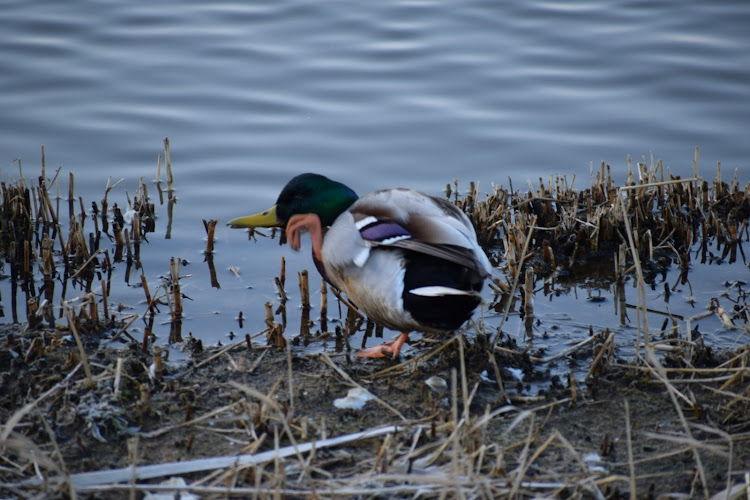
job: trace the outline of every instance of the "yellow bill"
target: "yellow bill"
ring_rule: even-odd
[[[267,210],[257,214],[236,218],[227,222],[227,225],[233,228],[244,228],[271,227],[280,226],[281,224],[276,215],[276,204]]]

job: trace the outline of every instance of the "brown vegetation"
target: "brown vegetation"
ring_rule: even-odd
[[[119,208],[108,209],[107,194],[91,213],[95,229],[91,238],[84,237],[85,209],[76,214],[73,192],[69,197],[70,227],[65,236],[43,167],[38,184],[3,182],[0,251],[13,279],[12,310],[25,305],[29,324],[4,326],[0,331],[0,477],[1,496],[132,497],[149,492],[189,492],[206,497],[496,497],[635,498],[661,495],[740,498],[750,486],[749,343],[729,353],[716,352],[691,330],[691,318],[672,318],[668,332],[654,332],[642,321],[634,359],[623,361],[617,356],[613,333],[593,327],[590,337],[549,358],[520,348],[499,327],[490,333],[478,324],[448,340],[421,339],[418,354],[400,363],[355,361],[349,354],[348,334],[361,328],[377,331],[349,305],[344,329],[327,331],[328,294],[323,292],[318,332],[311,331],[308,275],[300,272],[302,328],[299,335],[286,332],[285,263],[276,281],[280,303],[266,305],[267,328],[227,346],[207,348],[191,336],[183,341],[191,357],[183,367],[168,367],[150,332],[156,305],[168,304],[173,326],[169,342],[181,342],[180,260],[172,259],[169,278],[153,291],[143,277],[144,311],[110,314],[112,262],[136,263],[153,224],[155,208],[143,183],[131,206],[136,214],[127,228]],[[495,311],[523,313],[531,329],[533,282],[541,276],[551,277],[585,261],[607,262],[617,281],[636,279],[644,318],[646,283],[675,263],[681,273],[689,273],[691,254],[710,262],[709,241],[722,251],[721,259],[744,259],[743,243],[748,241],[750,185],[742,189],[737,180],[706,182],[697,176],[697,156],[694,179],[676,179],[664,173],[660,164],[638,164],[625,186],[617,188],[604,164],[588,189],[577,191],[562,177],[521,194],[495,185],[483,199],[473,184],[465,197],[449,186],[448,195],[473,219],[481,239],[506,274],[493,284]],[[586,377],[550,380],[548,388],[533,397],[509,390],[511,368],[530,375],[561,359],[587,364]],[[708,310],[739,335],[750,334],[750,317],[744,283],[734,282],[724,292],[736,305],[726,311],[717,299]],[[295,346],[318,342],[322,335],[337,338],[338,354],[310,354]],[[130,340],[127,349],[101,348],[100,340],[122,336]],[[114,252],[100,245],[102,234],[113,236]],[[54,304],[54,285],[66,287],[60,304]],[[214,222],[205,222],[209,240],[205,254],[210,255]],[[146,328],[136,337],[131,325],[140,317]],[[172,200],[172,176],[169,170],[167,196]]]

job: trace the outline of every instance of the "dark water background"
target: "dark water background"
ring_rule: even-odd
[[[184,329],[210,343],[226,340],[229,332],[252,333],[263,329],[263,302],[277,299],[273,283],[281,255],[287,256],[291,296],[295,300],[294,272],[307,267],[318,283],[308,252],[296,254],[269,241],[247,243],[244,233],[223,228],[223,221],[270,206],[284,183],[297,172],[314,171],[337,178],[362,193],[379,187],[406,186],[437,194],[456,177],[465,187],[469,181],[507,183],[511,177],[516,189],[554,174],[576,177],[575,188],[587,187],[592,167],[610,162],[618,182],[624,181],[626,156],[662,158],[672,172],[691,176],[694,147],[701,147],[700,174],[712,180],[719,160],[726,179],[736,172],[743,186],[750,178],[750,4],[742,2],[661,2],[429,1],[356,2],[316,1],[196,2],[4,1],[0,18],[0,159],[3,180],[19,177],[17,158],[21,158],[26,177],[33,178],[39,174],[40,145],[46,145],[48,173],[62,166],[60,192],[67,193],[67,172],[76,174],[76,193],[88,203],[101,200],[108,177],[124,180],[109,197],[124,206],[142,178],[152,182],[164,136],[170,138],[178,199],[171,239],[164,240],[165,207],[143,256],[143,271],[154,284],[167,272],[170,256],[186,259],[184,290],[193,300],[186,302]],[[539,301],[537,312],[549,323],[565,325],[555,342],[580,339],[590,324],[618,328],[611,302],[579,301],[587,285],[581,291]],[[675,296],[694,295],[701,310],[729,277],[748,275],[742,263],[697,275],[702,287]],[[218,218],[216,265],[221,289],[211,287],[201,251],[205,244],[201,219]],[[143,291],[126,283],[119,268],[115,298],[140,311]],[[7,280],[0,283],[5,319],[9,320]],[[240,310],[249,319],[241,329],[235,319]],[[163,341],[169,325],[160,324],[156,331]],[[507,329],[515,335],[521,328],[512,322]],[[292,301],[290,332],[295,331]],[[237,265],[240,278],[228,270]]]

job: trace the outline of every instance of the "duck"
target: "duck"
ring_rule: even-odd
[[[305,173],[292,178],[282,190],[274,206],[262,212],[229,220],[226,225],[235,228],[282,227],[292,249],[300,250],[304,232],[311,236],[313,261],[322,277],[333,287],[340,291],[369,318],[382,326],[401,332],[395,340],[359,351],[356,356],[374,358],[389,356],[397,357],[411,332],[445,335],[458,329],[469,319],[482,301],[481,292],[484,282],[492,273],[492,265],[477,241],[475,230],[465,213],[449,201],[407,188],[380,189],[360,197],[346,185],[315,173]]]

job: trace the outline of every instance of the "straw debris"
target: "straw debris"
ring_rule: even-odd
[[[661,329],[648,324],[645,286],[656,286],[672,265],[686,279],[692,262],[744,261],[750,211],[750,185],[722,181],[720,165],[712,182],[701,179],[695,166],[693,179],[676,179],[658,162],[630,162],[627,183],[618,187],[605,163],[592,175],[591,186],[580,191],[560,175],[522,192],[494,184],[484,197],[474,182],[464,195],[455,181],[445,194],[472,218],[482,243],[504,275],[491,284],[493,321],[481,318],[451,338],[423,338],[413,343],[414,354],[393,362],[354,361],[348,341],[356,331],[379,337],[384,333],[325,283],[321,285],[320,311],[314,314],[308,271],[299,271],[301,330],[287,332],[288,302],[285,260],[274,283],[279,296],[261,311],[267,326],[225,346],[203,346],[188,334],[188,361],[179,367],[165,362],[167,351],[154,344],[152,330],[156,314],[169,308],[172,342],[182,341],[181,323],[188,307],[181,257],[172,257],[160,283],[149,283],[143,273],[133,279],[143,290],[142,310],[117,309],[110,282],[114,262],[137,271],[161,204],[167,206],[169,228],[176,198],[168,139],[157,163],[156,202],[142,180],[126,211],[109,201],[114,184],[108,181],[100,205],[87,214],[69,176],[68,223],[59,221],[58,172],[49,180],[43,165],[38,184],[21,179],[2,183],[0,253],[12,282],[9,312],[12,319],[29,318],[27,325],[0,325],[0,496],[126,498],[158,493],[218,497],[622,498],[655,497],[741,498],[750,486],[749,316],[745,283],[735,279],[688,318],[663,312]],[[584,280],[593,267],[603,269],[613,284],[617,312],[638,330],[638,341],[625,347],[610,330],[591,324],[588,336],[553,354],[535,348],[538,292],[546,293],[562,277]],[[694,325],[713,315],[737,340],[735,349],[720,353]],[[502,330],[510,314],[526,315],[522,340]],[[367,396],[360,405],[339,409],[332,404],[353,389]],[[100,340],[122,337],[130,341],[126,350],[103,349]],[[214,221],[207,221],[206,263],[212,266]],[[304,347],[334,339],[327,352],[313,353]],[[633,283],[637,296],[633,304],[625,300],[624,283]],[[162,162],[167,172],[166,199],[160,183]],[[84,228],[88,217],[96,230],[88,237]],[[528,386],[541,380],[546,384],[534,394]],[[562,365],[571,367],[562,375],[551,373]]]

